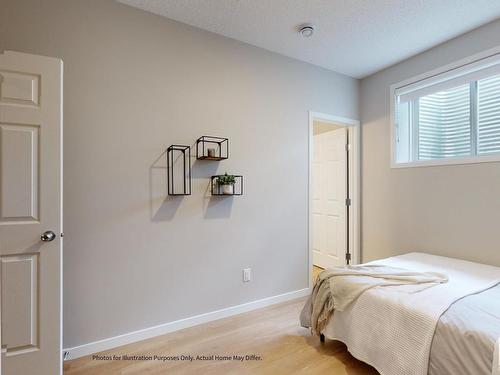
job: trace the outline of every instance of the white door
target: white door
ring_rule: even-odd
[[[345,260],[347,248],[347,211],[346,207],[347,187],[347,153],[346,149],[347,139],[347,128],[341,128],[336,130],[314,135],[313,148],[312,175],[313,191],[312,198],[312,232],[313,264],[322,268],[327,268],[345,264]]]
[[[62,61],[58,59],[6,51],[0,57],[0,249],[1,271],[1,334],[3,375],[61,375],[61,329],[62,241],[60,236],[62,228],[61,150],[62,140]]]

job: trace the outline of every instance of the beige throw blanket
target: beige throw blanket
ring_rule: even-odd
[[[431,272],[414,272],[403,269],[381,265],[360,265],[341,267],[325,270],[319,274],[312,293],[309,297],[300,315],[300,322],[303,327],[310,328],[315,335],[321,333],[329,319],[335,310],[342,311],[365,291],[371,288],[388,286],[409,285],[418,285],[422,287],[411,289],[412,293],[419,291],[438,284],[447,282],[448,278],[443,274]]]

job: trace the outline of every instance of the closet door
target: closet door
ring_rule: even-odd
[[[341,128],[336,130],[314,135],[312,172],[313,188],[312,216],[313,224],[312,230],[313,244],[313,264],[322,268],[327,268],[345,264],[345,256],[347,248],[347,211],[346,207],[347,187],[347,153],[346,149],[347,139],[347,128]]]

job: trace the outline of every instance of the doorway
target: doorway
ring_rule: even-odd
[[[318,273],[324,269],[347,264],[359,263],[359,191],[358,187],[359,179],[359,121],[344,118],[326,114],[310,112],[309,123],[310,150],[309,155],[309,264],[310,286],[312,286]]]

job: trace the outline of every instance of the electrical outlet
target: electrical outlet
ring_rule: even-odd
[[[247,269],[243,269],[243,280],[244,282],[248,282],[251,281],[251,269],[249,268],[245,268]]]

